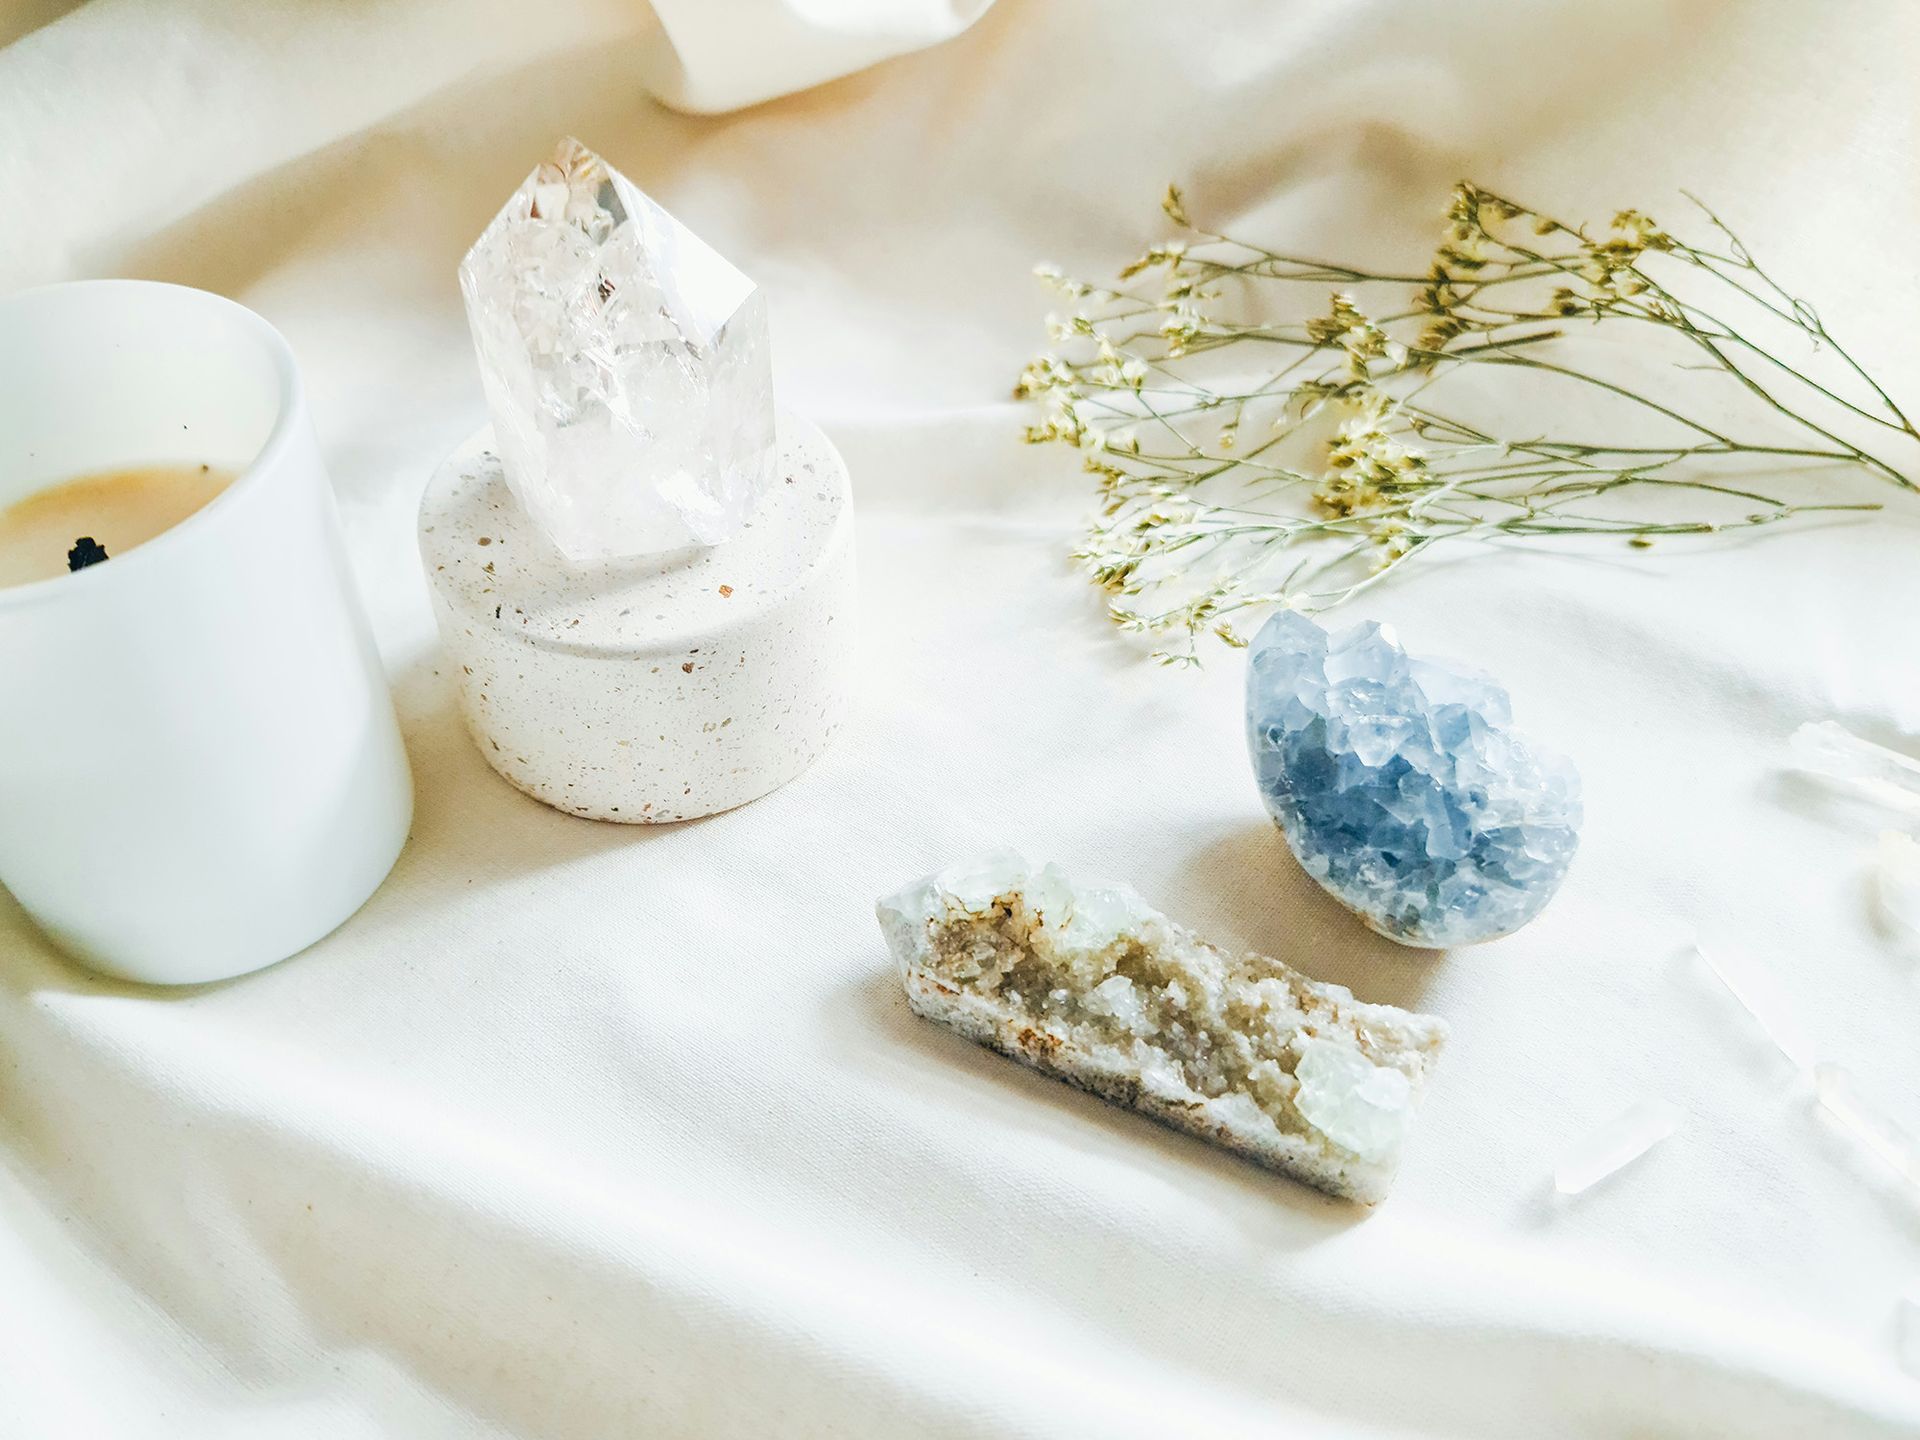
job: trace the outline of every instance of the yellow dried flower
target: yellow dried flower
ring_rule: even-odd
[[[1051,323],[1059,344],[1023,369],[1014,394],[1047,407],[1024,437],[1075,446],[1095,483],[1098,512],[1073,556],[1110,597],[1114,623],[1137,633],[1185,637],[1156,660],[1192,665],[1201,636],[1241,644],[1239,614],[1277,603],[1309,611],[1339,602],[1441,539],[1604,532],[1643,546],[1657,533],[1707,533],[1839,506],[1765,497],[1757,468],[1743,473],[1738,493],[1712,482],[1729,455],[1752,467],[1778,463],[1781,416],[1805,437],[1790,458],[1858,465],[1910,489],[1920,432],[1835,342],[1810,306],[1784,295],[1724,225],[1712,251],[1695,250],[1634,209],[1619,212],[1598,238],[1464,181],[1452,194],[1441,244],[1416,281],[1245,246],[1208,233],[1147,248],[1124,274],[1164,269],[1162,280],[1109,288],[1070,279],[1049,265],[1036,272],[1074,306]],[[1907,453],[1885,457],[1787,401],[1778,388],[1800,375],[1797,359],[1729,343],[1689,288],[1685,305],[1667,297],[1667,267],[1691,267],[1689,285],[1729,285],[1780,298],[1774,313],[1847,368],[1828,392]],[[1552,373],[1555,386],[1588,382],[1607,403],[1652,406],[1666,425],[1692,426],[1697,439],[1666,452],[1612,450],[1583,425],[1570,439],[1529,404],[1510,427],[1482,417],[1502,408],[1449,401],[1456,374],[1497,382],[1530,369]],[[1564,348],[1589,329],[1552,323],[1571,316],[1656,324],[1699,348],[1682,385],[1647,387],[1618,372],[1590,373]],[[1776,412],[1753,438],[1733,420],[1691,421],[1690,387],[1717,379]],[[1322,313],[1297,321],[1233,310],[1250,293],[1289,293],[1339,282]],[[1609,506],[1649,481],[1714,509],[1637,523]],[[1162,201],[1168,219],[1192,229],[1181,191],[1171,186]],[[1545,244],[1504,239],[1509,222],[1524,222]]]
[[[1177,185],[1169,184],[1161,203],[1163,211],[1173,222],[1181,226],[1190,228],[1191,223],[1185,211],[1183,194]]]

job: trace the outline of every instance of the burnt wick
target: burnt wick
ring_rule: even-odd
[[[91,537],[79,537],[68,553],[69,573],[106,561],[110,558],[104,547]]]

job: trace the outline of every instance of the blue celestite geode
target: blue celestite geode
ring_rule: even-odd
[[[1296,612],[1279,612],[1263,627],[1251,647],[1246,695],[1250,753],[1265,803],[1304,869],[1377,932],[1406,945],[1437,948],[1478,942],[1512,932],[1533,918],[1557,890],[1576,851],[1581,814],[1578,774],[1565,758],[1531,748],[1513,729],[1506,691],[1478,671],[1408,656],[1378,624],[1360,624],[1336,636]]]

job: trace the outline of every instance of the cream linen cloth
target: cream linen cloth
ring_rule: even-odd
[[[10,907],[0,927],[0,1437],[368,1437],[1883,1437],[1920,1434],[1920,1387],[1895,1362],[1896,1299],[1920,1277],[1920,1210],[1811,1109],[1807,1094],[1676,944],[1687,924],[1713,924],[1772,966],[1818,1045],[1920,1131],[1920,987],[1870,909],[1865,857],[1884,816],[1781,775],[1784,736],[1834,713],[1880,738],[1920,745],[1920,506],[1708,545],[1563,557],[1523,548],[1439,558],[1352,609],[1503,676],[1525,721],[1578,757],[1589,789],[1585,847],[1561,897],[1523,934],[1473,951],[1425,957],[1376,941],[1306,882],[1262,814],[1240,742],[1238,656],[1183,675],[1146,666],[1062,559],[1087,496],[1071,456],[1022,446],[1009,384],[1042,335],[1033,261],[1109,270],[1159,230],[1161,187],[1179,178],[1197,215],[1309,251],[1416,259],[1461,174],[1575,215],[1680,211],[1679,187],[1701,189],[1896,389],[1915,399],[1918,10],[1900,3],[1117,4],[1007,0],[951,41],[790,98],[713,119],[673,113],[643,95],[642,74],[691,109],[756,98],[963,27],[969,6],[667,5],[659,22],[621,3],[94,4],[18,11],[0,57],[0,287],[95,273],[164,277],[234,294],[282,327],[301,357],[418,773],[418,822],[393,878],[358,917],[296,961],[227,985],[160,994],[94,981],[58,960]],[[866,670],[856,721],[810,774],[738,813],[662,830],[600,826],[547,811],[497,781],[463,734],[438,657],[410,519],[429,468],[485,418],[453,275],[462,250],[557,135],[592,143],[768,288],[783,392],[843,446],[858,490]],[[1217,939],[1277,953],[1368,998],[1431,1008],[1455,1026],[1394,1196],[1372,1214],[1332,1202],[982,1053],[907,1013],[869,911],[874,896],[952,858],[999,843],[1120,878]],[[1633,1102],[1657,1095],[1685,1112],[1680,1134],[1574,1203],[1550,1193],[1555,1157]]]

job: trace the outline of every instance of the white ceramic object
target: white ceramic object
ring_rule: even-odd
[[[509,492],[487,428],[445,460],[427,486],[420,514],[420,545],[469,728],[483,754],[500,774],[529,795],[568,813],[625,823],[658,823],[704,816],[755,800],[796,776],[821,753],[846,714],[854,657],[854,573],[851,493],[844,463],[817,427],[785,411],[779,417],[779,471],[773,488],[742,535],[724,544],[571,568],[539,532]]]
[[[412,815],[412,783],[381,664],[355,596],[298,373],[286,342],[263,319],[229,300],[184,287],[132,281],[90,281],[30,291],[0,302],[0,505],[80,473],[144,464],[209,463],[239,472],[230,489],[171,530],[104,565],[0,592],[0,880],[60,947],[96,970],[162,985],[217,980],[269,965],[306,947],[354,913],[386,876],[405,842]]]

